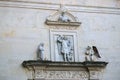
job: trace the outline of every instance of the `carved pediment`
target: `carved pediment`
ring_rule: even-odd
[[[63,25],[67,26],[65,25],[70,26],[78,26],[82,23],[78,21],[77,17],[73,16],[70,12],[63,7],[59,7],[61,8],[56,12],[48,16],[45,22],[47,25]]]

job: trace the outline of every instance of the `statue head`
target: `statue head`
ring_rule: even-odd
[[[89,46],[85,49],[90,50],[92,48]]]
[[[64,16],[65,14],[65,12],[62,12],[61,15]]]
[[[44,47],[44,43],[40,43],[39,48],[40,49]]]
[[[66,40],[68,39],[67,36],[63,36],[63,39]]]

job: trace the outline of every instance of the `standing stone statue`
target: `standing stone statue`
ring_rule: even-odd
[[[72,61],[72,55],[73,51],[72,53],[73,49],[70,41],[67,37],[68,36],[63,36],[59,35],[57,38],[57,42],[58,50],[59,54],[63,56],[63,59],[66,63],[68,61]]]
[[[38,49],[37,56],[38,60],[43,60],[44,48],[44,43],[40,43],[39,47],[38,45]]]
[[[87,61],[91,61],[90,55],[91,53],[91,47],[89,45],[86,49],[85,56],[85,60]]]

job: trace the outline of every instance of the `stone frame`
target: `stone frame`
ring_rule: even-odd
[[[78,61],[79,57],[78,52],[77,47],[78,49],[77,40],[77,31],[75,30],[55,30],[51,29],[50,32],[50,46],[51,54],[50,52],[51,61],[60,61],[55,58],[56,55],[55,54],[56,50],[55,47],[56,49],[55,45],[56,47],[55,42],[54,36],[56,35],[60,35],[73,36],[73,38],[74,44],[73,42],[74,50],[74,61],[71,62],[78,62],[79,60]]]

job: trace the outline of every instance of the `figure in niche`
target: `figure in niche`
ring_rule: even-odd
[[[62,12],[58,19],[58,21],[63,22],[70,22],[70,18],[69,20],[67,16],[65,16],[65,12]]]
[[[88,61],[94,61],[98,59],[99,58],[101,58],[101,56],[100,56],[98,51],[96,47],[97,46],[91,46],[93,47],[88,46],[86,49],[85,56],[85,60]]]
[[[38,60],[43,60],[44,48],[44,43],[40,43],[40,46],[39,44],[37,54]]]
[[[57,42],[58,50],[59,54],[63,56],[63,60],[66,62],[67,60],[68,62],[72,61],[73,53],[73,45],[72,47],[71,42],[68,37],[67,39],[67,36],[63,36],[59,35],[57,38]]]

